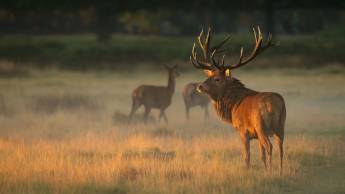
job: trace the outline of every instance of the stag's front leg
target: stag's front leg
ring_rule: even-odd
[[[241,136],[244,147],[244,154],[243,154],[245,162],[246,162],[246,167],[249,168],[250,166],[250,140],[247,134],[245,134],[241,135]]]

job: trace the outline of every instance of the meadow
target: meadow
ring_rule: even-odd
[[[159,112],[153,111],[150,124],[145,125],[141,122],[142,108],[138,113],[133,124],[127,125],[125,121],[131,105],[131,91],[141,83],[161,85],[167,82],[166,73],[163,67],[157,66],[156,70],[142,68],[119,72],[73,72],[52,70],[46,71],[31,71],[21,74],[0,78],[0,193],[151,193],[266,193],[345,193],[345,68],[338,66],[332,66],[309,69],[269,69],[265,68],[236,71],[232,74],[241,80],[247,87],[261,91],[273,91],[281,93],[286,100],[287,110],[284,169],[283,176],[279,175],[277,148],[273,148],[273,168],[270,172],[265,170],[258,154],[258,145],[256,141],[251,142],[251,168],[247,170],[242,159],[242,146],[238,136],[231,127],[217,118],[211,106],[211,118],[206,121],[200,108],[191,109],[191,121],[186,122],[181,92],[184,85],[192,81],[202,81],[204,77],[201,71],[191,70],[190,64],[181,64],[185,69],[177,80],[177,86],[171,107],[167,111],[169,125],[155,121]]]

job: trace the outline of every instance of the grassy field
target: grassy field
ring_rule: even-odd
[[[271,172],[265,170],[258,156],[257,141],[251,143],[252,157],[252,167],[247,171],[242,160],[240,139],[230,126],[223,123],[212,112],[210,120],[204,121],[201,109],[194,108],[190,123],[185,121],[181,91],[184,85],[190,81],[203,80],[202,72],[182,73],[177,82],[177,86],[172,105],[168,110],[169,125],[155,122],[145,125],[140,121],[141,109],[134,124],[126,126],[124,121],[130,109],[131,100],[130,93],[140,83],[157,84],[166,84],[166,72],[162,71],[135,70],[131,72],[111,73],[106,72],[86,73],[51,71],[41,72],[33,71],[23,76],[0,79],[0,193],[151,193],[321,193],[344,193],[345,189],[345,69],[333,67],[308,70],[271,70],[267,69],[233,72],[235,76],[244,82],[248,87],[262,91],[273,91],[281,93],[286,100],[287,112],[284,170],[283,176],[279,176],[277,150],[274,146],[273,168]],[[158,113],[154,111],[151,119],[157,118]]]

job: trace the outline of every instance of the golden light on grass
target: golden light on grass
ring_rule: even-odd
[[[338,157],[336,145],[345,145],[340,139],[334,139],[319,141],[302,136],[289,139],[285,162],[284,175],[280,177],[278,171],[278,164],[274,163],[274,167],[271,172],[265,171],[258,158],[257,154],[252,155],[253,167],[247,171],[243,164],[238,140],[227,137],[200,137],[189,139],[174,137],[154,137],[140,134],[124,137],[106,134],[89,134],[85,136],[60,141],[40,140],[27,141],[22,139],[12,140],[0,139],[0,150],[2,161],[0,159],[1,189],[3,193],[13,190],[21,193],[42,192],[46,189],[54,193],[74,192],[79,193],[87,192],[89,187],[94,193],[102,192],[103,188],[128,190],[134,193],[138,191],[166,193],[227,193],[241,190],[251,193],[270,193],[295,184],[308,181],[308,177],[304,177],[304,169],[299,162],[307,160],[318,162],[318,157],[325,158],[323,162],[333,163],[331,157]]]
[[[0,193],[198,193],[323,193],[327,192],[340,193],[344,191],[345,155],[344,126],[344,104],[345,88],[340,83],[344,83],[344,76],[340,74],[320,73],[307,71],[302,74],[291,72],[274,71],[270,73],[253,71],[241,73],[241,80],[256,88],[281,92],[287,99],[287,122],[284,167],[283,177],[279,175],[277,149],[273,150],[273,168],[270,172],[265,170],[258,154],[257,141],[251,144],[251,168],[246,170],[242,157],[242,145],[237,135],[229,126],[225,125],[212,114],[210,120],[203,122],[203,112],[196,109],[192,111],[190,123],[186,123],[184,116],[184,108],[180,91],[188,80],[203,79],[190,74],[182,76],[177,82],[177,87],[173,102],[167,113],[171,120],[168,126],[157,124],[142,125],[139,121],[127,127],[120,120],[130,111],[130,91],[139,83],[125,75],[108,75],[49,72],[38,74],[34,73],[24,81],[20,78],[0,79],[0,86],[6,109],[0,111]],[[165,73],[153,76],[137,73],[145,83],[159,83],[166,78]],[[52,107],[50,102],[55,103],[53,111],[43,112],[33,108],[40,103],[41,96],[45,96],[47,109]],[[65,108],[67,102],[74,104],[74,108]],[[82,89],[79,93],[71,92],[76,88]],[[123,82],[127,87],[121,86]]]

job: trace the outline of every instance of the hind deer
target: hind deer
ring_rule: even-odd
[[[168,71],[168,82],[167,86],[139,85],[132,93],[132,106],[128,122],[130,123],[134,114],[141,105],[143,105],[145,109],[144,116],[144,120],[147,124],[147,119],[151,109],[160,109],[159,122],[163,116],[165,123],[168,123],[168,119],[164,111],[169,107],[171,103],[172,97],[175,91],[175,78],[179,76],[177,69],[177,65],[170,67],[166,65],[164,66]]]
[[[200,106],[204,111],[205,118],[206,120],[209,116],[209,113],[208,108],[210,100],[209,100],[208,96],[197,91],[197,88],[200,83],[188,83],[184,88],[183,93],[182,93],[185,105],[186,117],[188,121],[190,117],[190,108],[197,106]]]
[[[190,60],[194,67],[199,69],[203,69],[208,77],[203,83],[198,86],[198,91],[205,93],[211,98],[214,107],[219,117],[232,125],[239,134],[243,143],[244,151],[244,157],[247,168],[250,166],[250,140],[254,139],[258,139],[261,152],[261,159],[267,169],[267,159],[271,170],[272,145],[269,136],[275,136],[279,150],[280,162],[280,173],[282,173],[283,167],[283,152],[284,130],[286,115],[286,111],[284,99],[280,94],[272,92],[261,92],[250,89],[244,86],[239,80],[232,76],[231,71],[247,64],[257,56],[268,48],[274,45],[272,42],[272,36],[270,33],[267,41],[264,42],[259,26],[257,31],[253,27],[255,42],[255,46],[251,53],[248,57],[244,57],[242,47],[238,61],[233,65],[225,65],[224,59],[225,53],[220,59],[219,55],[225,51],[223,47],[229,39],[229,37],[216,46],[210,48],[211,36],[211,31],[210,27],[205,38],[202,31],[198,38],[198,42],[203,54],[203,59],[199,59],[195,47],[195,42],[191,53]]]

